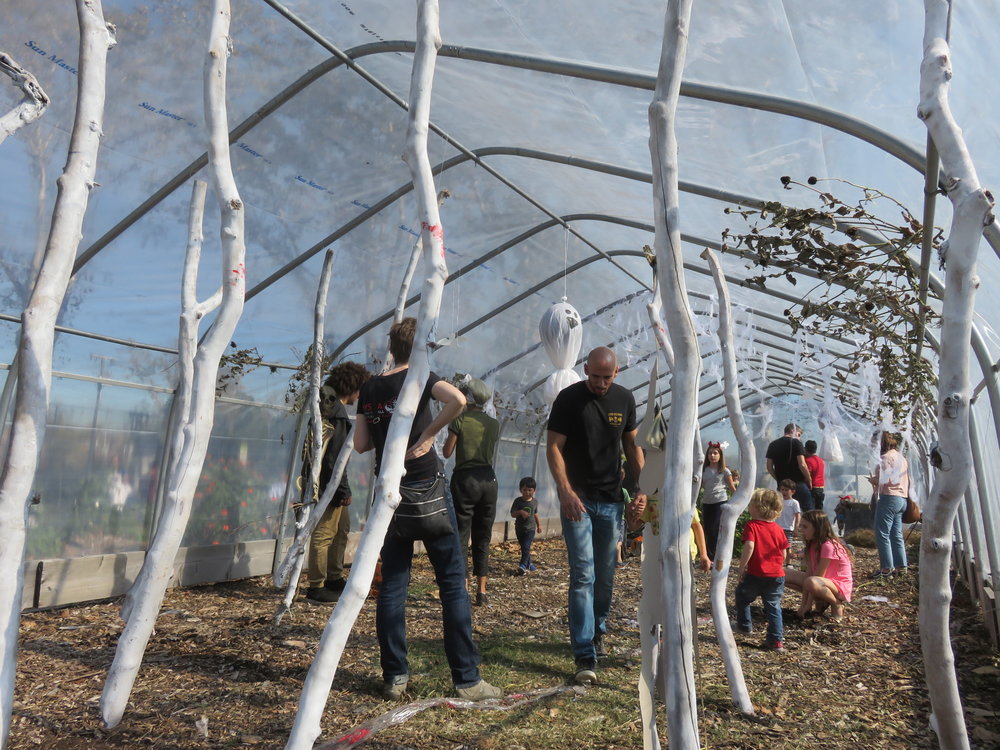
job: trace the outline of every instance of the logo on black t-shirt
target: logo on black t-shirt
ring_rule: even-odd
[[[366,418],[370,424],[379,424],[383,418],[388,419],[392,417],[397,399],[394,398],[386,401],[362,404],[362,410]]]
[[[622,426],[624,418],[624,414],[619,412],[608,412],[608,423],[613,426]]]

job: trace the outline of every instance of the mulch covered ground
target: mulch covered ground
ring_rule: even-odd
[[[293,721],[303,680],[331,610],[299,602],[278,628],[270,622],[280,595],[265,578],[168,592],[124,721],[112,731],[100,728],[97,703],[121,627],[116,601],[23,615],[10,748],[128,748],[283,747]],[[786,652],[778,655],[758,649],[760,635],[738,637],[745,676],[759,716],[752,721],[738,715],[729,700],[705,595],[709,578],[699,573],[699,715],[705,748],[935,748],[927,722],[928,705],[916,626],[917,585],[914,578],[877,583],[866,582],[875,560],[872,550],[858,549],[856,598],[843,622],[786,619]],[[481,645],[517,629],[565,638],[567,572],[563,543],[557,539],[536,543],[537,573],[522,578],[511,575],[517,559],[516,544],[496,547],[489,607],[474,608],[474,627]],[[960,588],[953,613],[953,638],[973,747],[1000,749],[1000,662],[974,609],[967,608]],[[374,629],[374,601],[367,601],[340,664],[323,723],[327,740],[394,707],[378,698],[378,660]],[[638,671],[638,638],[635,621],[639,590],[638,565],[635,559],[619,572],[609,638],[614,669],[598,675],[602,683],[614,681],[616,690],[633,690]],[[366,748],[509,748],[502,735],[480,726],[471,739],[405,733],[406,725],[375,736]],[[416,566],[409,607],[411,639],[440,640],[440,612],[429,567],[423,560]],[[492,681],[509,691],[568,684],[573,673],[567,638],[564,674],[540,670],[530,684],[504,684],[503,675],[487,671]],[[615,748],[642,748],[636,700],[635,721],[617,731]],[[563,714],[549,707],[547,716],[554,733]],[[571,746],[608,747],[590,743],[584,731]],[[797,595],[786,597],[786,614],[797,606]],[[539,734],[536,747],[551,746]],[[581,700],[569,694],[558,701]]]

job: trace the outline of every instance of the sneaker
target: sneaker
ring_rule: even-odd
[[[477,592],[475,600],[475,606],[488,606],[488,598],[486,592]]]
[[[462,688],[456,688],[456,692],[459,698],[472,701],[477,701],[503,697],[503,691],[496,687],[481,679],[478,683],[470,687]]]
[[[738,632],[742,634],[752,634],[753,630],[751,625],[745,625],[735,624],[734,629]]]
[[[609,655],[604,643],[602,634],[599,634],[594,637],[593,642],[595,654],[598,659],[605,658]]]
[[[324,588],[335,593],[342,593],[346,586],[346,579],[342,578],[332,581],[327,580],[324,584]]]
[[[893,577],[893,573],[890,569],[889,571],[878,570],[871,574],[870,578],[873,580],[877,580],[890,579]]]
[[[311,588],[311,587],[306,589],[306,601],[314,604],[331,605],[337,602],[339,598],[339,594],[333,592],[328,590],[324,587]]]
[[[518,576],[522,576],[526,574],[529,570],[524,566],[520,564],[516,570],[515,570],[514,574]]]
[[[779,640],[765,640],[763,644],[762,643],[762,648],[766,650],[779,651],[784,651],[783,641]]]
[[[527,570],[530,572],[532,572],[536,571],[536,567],[533,563],[529,563]]]
[[[576,671],[574,677],[574,682],[579,685],[590,686],[596,683],[596,662],[592,659],[578,659],[576,662]]]
[[[406,690],[408,682],[408,675],[398,675],[383,682],[381,691],[384,699],[389,700],[397,701],[401,699]]]

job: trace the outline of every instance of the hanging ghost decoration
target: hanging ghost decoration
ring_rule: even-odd
[[[840,463],[844,461],[844,456],[839,436],[845,430],[842,419],[840,407],[832,386],[832,376],[834,361],[833,357],[821,347],[817,347],[816,358],[816,367],[822,374],[824,388],[822,402],[817,419],[818,426],[821,431],[821,438],[818,453],[823,460],[829,463]]]
[[[582,321],[578,312],[563,296],[560,302],[552,305],[543,315],[539,324],[539,332],[540,338],[556,371],[549,376],[544,387],[544,398],[547,404],[551,405],[560,391],[566,387],[580,380],[580,376],[572,368],[576,362],[582,345]]]

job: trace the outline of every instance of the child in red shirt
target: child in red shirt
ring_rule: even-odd
[[[767,621],[767,635],[763,645],[764,649],[783,650],[783,626],[781,603],[784,591],[784,566],[789,545],[783,530],[773,521],[780,515],[783,508],[782,497],[773,489],[756,489],[753,494],[748,508],[751,520],[746,523],[743,534],[743,545],[738,574],[739,580],[735,593],[736,629],[743,633],[752,633],[750,604],[760,596]]]
[[[817,454],[818,447],[816,441],[809,440],[804,443],[806,465],[810,473],[811,483],[811,491],[813,498],[813,510],[823,510],[823,505],[825,498],[825,462]]]

